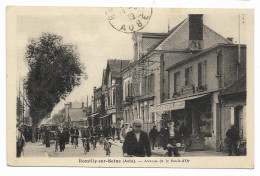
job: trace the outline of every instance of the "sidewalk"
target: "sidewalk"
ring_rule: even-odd
[[[223,154],[222,152],[217,152],[214,150],[208,150],[206,151],[193,151],[189,152],[179,151],[179,152],[182,158],[183,157],[193,157],[198,156],[203,157],[208,156],[206,157],[211,156],[227,156],[227,154]],[[158,149],[156,146],[154,151],[153,149],[152,152],[152,156],[165,156],[165,155],[167,151],[168,150]]]
[[[205,151],[195,151],[187,152],[181,151],[179,152],[182,157],[187,157],[187,156],[191,157],[198,156],[202,157],[207,156],[227,156],[227,154],[223,154],[222,152],[217,152],[214,150],[209,150]],[[152,156],[162,157],[166,155],[167,150],[163,150],[162,148],[158,149],[156,146],[154,151],[153,149],[152,152]],[[112,141],[112,145],[115,145],[121,147],[123,146],[123,143],[119,143],[121,142],[118,140],[114,140],[116,141]]]
[[[46,148],[44,144],[42,144],[42,141],[41,141],[34,143],[28,142],[25,144],[24,151],[24,157],[49,157],[47,153],[54,149],[50,148]]]

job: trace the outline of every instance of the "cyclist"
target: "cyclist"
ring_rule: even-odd
[[[91,127],[90,134],[91,134],[91,138],[90,139],[93,146],[93,149],[97,148],[96,147],[97,135],[97,131],[95,127],[93,127],[92,129]]]
[[[90,148],[89,143],[89,139],[91,135],[89,130],[87,126],[84,126],[84,128],[82,132],[82,137],[83,147],[85,147],[84,144],[85,146],[85,142],[88,142],[86,143],[87,145],[87,151],[88,153]]]
[[[79,131],[75,125],[74,127],[71,131],[71,141],[73,145],[75,143],[77,147],[78,145],[78,143]]]

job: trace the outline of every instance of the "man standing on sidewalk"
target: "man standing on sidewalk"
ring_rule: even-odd
[[[59,134],[58,132],[59,142],[60,148],[60,152],[64,151],[65,147],[66,139],[66,134],[63,128],[64,127],[60,127]]]
[[[151,141],[152,150],[154,150],[155,143],[158,135],[158,129],[157,131],[156,126],[155,124],[151,130],[150,129],[149,135],[150,143]]]
[[[151,150],[149,141],[147,133],[141,130],[142,126],[142,121],[138,119],[136,119],[133,123],[133,131],[128,132],[125,138],[125,140],[123,144],[123,154],[126,158],[128,156],[143,157],[147,156],[150,157],[151,155]]]

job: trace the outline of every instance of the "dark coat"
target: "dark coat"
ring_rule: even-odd
[[[74,135],[79,136],[79,130],[78,129],[74,130],[76,129],[71,129],[70,131],[71,135]]]
[[[62,133],[60,130],[58,133],[58,137],[60,141],[65,141],[66,139],[66,133],[63,129]]]
[[[239,137],[239,132],[236,128],[232,128],[228,130],[226,134],[227,137],[233,142],[235,142],[239,140],[240,136]]]
[[[131,132],[128,132],[125,138],[125,140],[123,144],[123,153],[127,153],[129,155],[133,155],[139,157],[144,157],[145,155],[146,154],[149,158],[151,155],[151,150],[149,141],[147,133],[146,133],[142,131],[140,133],[140,138],[138,143],[134,131],[129,131]]]
[[[149,133],[149,137],[151,140],[155,140],[157,138],[158,134],[158,130],[153,128],[152,128]]]

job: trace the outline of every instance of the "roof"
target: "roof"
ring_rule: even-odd
[[[169,70],[177,67],[178,66],[182,65],[197,57],[202,56],[200,55],[206,54],[214,49],[215,49],[222,46],[222,47],[225,46],[239,46],[236,44],[229,44],[223,43],[219,43],[211,47],[201,51],[195,54],[192,54],[188,57],[177,63],[170,66],[165,69],[165,70]],[[241,45],[241,47],[246,47],[246,45]]]
[[[173,28],[169,33],[166,38],[159,43],[154,49],[154,50],[158,50],[177,51],[187,51],[189,48],[189,18],[186,18],[186,19]],[[203,42],[202,49],[206,49],[218,43],[224,43],[231,44],[232,42],[227,39],[214,31],[204,24],[203,25]]]
[[[121,76],[120,72],[129,65],[130,61],[128,60],[121,60],[113,59],[109,59],[108,61],[108,65],[110,69],[112,77],[115,78],[120,78]]]
[[[223,92],[221,92],[220,96],[230,95],[234,94],[245,93],[247,89],[246,88],[246,75],[243,76],[234,83],[225,89],[224,88]]]
[[[84,112],[83,114],[83,109],[81,108],[70,108],[69,111],[69,116],[72,122],[73,121],[78,121],[85,120],[86,118]]]

